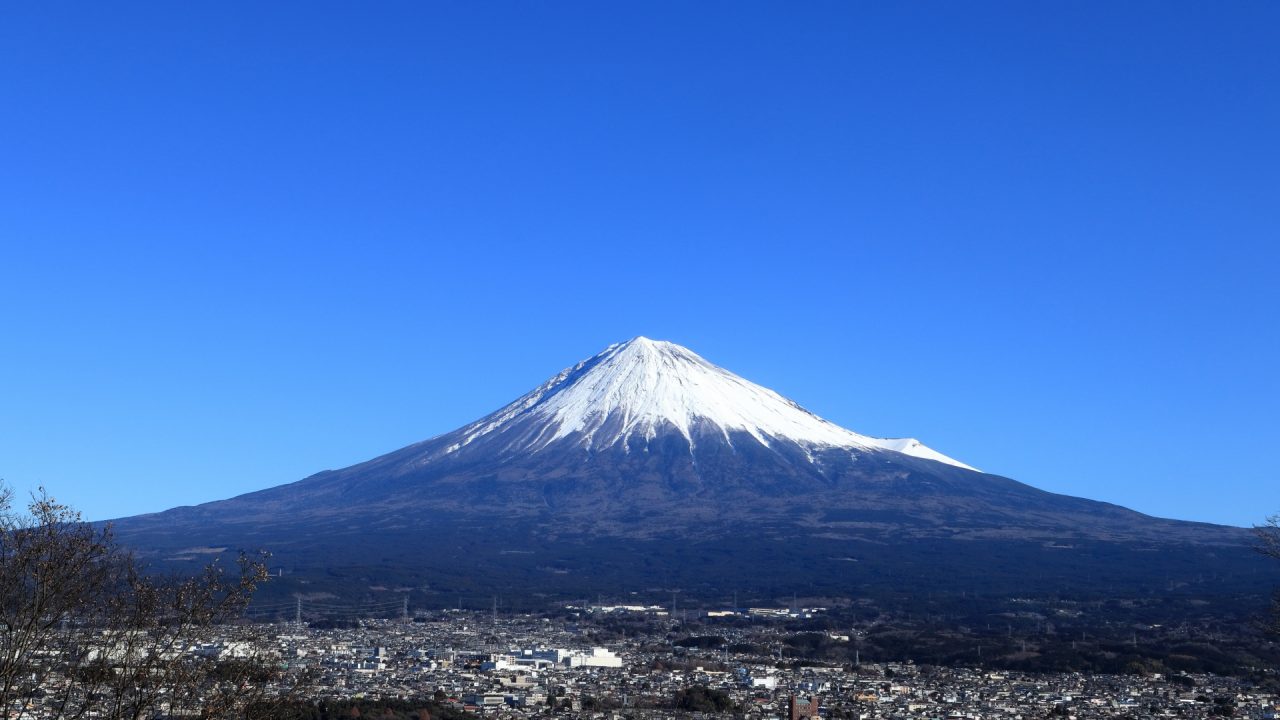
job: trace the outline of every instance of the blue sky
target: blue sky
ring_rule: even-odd
[[[1280,282],[1280,4],[1218,3],[286,3],[8,4],[0,12],[0,475],[20,491],[40,484],[97,519],[213,500],[360,461],[474,420],[605,345],[637,335],[672,340],[845,426],[874,436],[910,435],[968,463],[1051,490],[1119,503],[1162,516],[1249,525],[1280,509]]]

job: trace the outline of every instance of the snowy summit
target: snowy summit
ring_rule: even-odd
[[[586,449],[606,449],[637,435],[648,440],[667,432],[679,432],[692,446],[709,433],[731,443],[731,433],[747,433],[765,446],[783,440],[805,447],[889,451],[973,469],[912,439],[883,439],[862,435],[828,422],[771,390],[755,384],[709,362],[678,344],[639,337],[609,347],[599,354],[565,370],[505,408],[461,430],[461,439],[445,451],[453,452],[481,438],[509,434],[513,437],[511,450],[536,451],[562,440],[578,440]]]

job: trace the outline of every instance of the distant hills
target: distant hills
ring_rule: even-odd
[[[914,593],[1032,594],[1037,593],[1129,594],[1257,592],[1275,577],[1249,549],[1250,535],[1240,528],[1153,518],[1115,505],[1049,493],[1007,478],[987,474],[911,439],[879,439],[841,428],[681,347],[640,337],[618,344],[563,371],[513,403],[467,426],[354,466],[226,500],[114,521],[119,537],[147,557],[169,563],[203,562],[221,549],[268,547],[282,579],[273,591],[325,593],[356,597],[408,590],[418,602],[449,604],[457,597],[497,593],[549,600],[599,594],[664,596],[674,590],[711,599],[737,590],[764,598],[788,596],[909,596]]]

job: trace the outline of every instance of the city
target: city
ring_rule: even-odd
[[[212,663],[254,658],[283,669],[275,685],[264,688],[263,698],[286,694],[294,706],[387,707],[448,709],[489,718],[658,718],[711,715],[764,720],[895,718],[1178,718],[1233,717],[1272,720],[1280,715],[1280,678],[1273,669],[1262,674],[1264,681],[1191,673],[1146,674],[1026,673],[979,667],[942,667],[911,662],[865,662],[837,665],[788,657],[784,620],[821,614],[823,609],[759,608],[740,612],[724,611],[674,618],[657,606],[586,606],[552,614],[509,616],[476,611],[442,611],[411,618],[351,620],[329,629],[291,623],[224,625],[188,652]],[[621,619],[639,631],[621,639],[599,621]],[[716,632],[724,641],[722,648],[709,649],[690,632]],[[10,709],[15,717],[48,717],[36,703]],[[832,633],[831,640],[848,643],[856,638]],[[769,646],[768,656],[752,651]]]
[[[1074,674],[1023,674],[968,668],[944,668],[902,663],[868,663],[843,667],[803,664],[728,651],[704,652],[671,644],[670,634],[679,634],[679,624],[655,616],[654,635],[642,635],[603,647],[594,646],[592,620],[569,622],[533,617],[496,619],[483,613],[443,613],[426,622],[363,621],[358,629],[274,629],[275,650],[292,671],[311,673],[314,700],[434,698],[444,704],[487,717],[525,718],[534,716],[658,718],[686,714],[678,701],[681,693],[698,687],[724,694],[734,709],[720,714],[759,719],[789,718],[789,702],[817,700],[817,713],[826,718],[1026,718],[1053,715],[1078,718],[1155,717],[1201,718],[1227,716],[1270,720],[1279,716],[1280,692],[1258,690],[1236,679],[1202,675],[1117,676]],[[741,642],[777,635],[766,620],[763,626],[727,634],[730,641]],[[225,639],[226,647],[237,647],[235,633]]]

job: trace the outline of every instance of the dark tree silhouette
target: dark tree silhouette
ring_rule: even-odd
[[[237,567],[228,571],[215,562],[194,577],[145,573],[133,556],[115,544],[110,528],[85,523],[77,512],[39,491],[22,511],[15,509],[12,489],[0,485],[0,719],[24,715],[76,718],[88,716],[119,720],[186,714],[200,718],[243,717],[254,708],[270,708],[264,694],[276,679],[276,666],[248,642],[237,659],[223,662],[190,651],[214,639],[220,625],[240,617],[259,583],[266,579],[265,558],[241,556]]]

